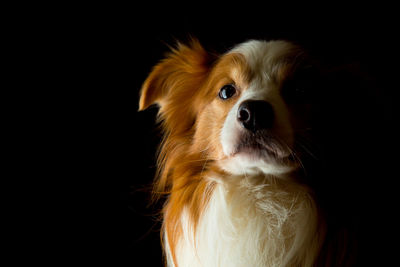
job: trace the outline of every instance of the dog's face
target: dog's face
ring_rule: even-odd
[[[146,84],[155,84],[154,80],[163,80],[164,88],[145,86],[142,92],[142,108],[156,101],[161,105],[160,111],[167,126],[173,124],[180,129],[175,131],[173,126],[169,127],[170,135],[174,132],[190,143],[187,153],[200,153],[205,160],[231,174],[246,174],[259,172],[280,175],[291,171],[297,167],[294,151],[295,131],[300,127],[306,127],[303,118],[307,117],[308,102],[304,100],[305,91],[299,83],[298,74],[300,69],[304,69],[304,54],[298,47],[283,41],[266,42],[262,41],[249,41],[236,47],[210,64],[204,64],[205,60],[183,71],[172,70],[172,66],[160,68],[159,73],[153,72],[153,76]],[[205,56],[199,57],[203,50],[186,56],[186,61],[179,64],[189,64],[188,60],[199,60]],[[144,101],[147,95],[153,95],[153,101]],[[162,91],[163,93],[154,97],[154,90]],[[175,74],[175,80],[170,79]],[[164,84],[170,84],[167,89]]]

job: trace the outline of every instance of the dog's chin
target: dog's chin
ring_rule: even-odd
[[[289,149],[282,147],[277,143],[271,142],[267,144],[263,144],[259,142],[244,143],[242,142],[237,145],[235,150],[220,163],[221,168],[228,172],[237,175],[260,174],[266,174],[278,176],[282,176],[292,171],[298,167]]]

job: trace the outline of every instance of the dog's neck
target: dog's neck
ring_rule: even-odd
[[[323,234],[322,226],[318,224],[318,214],[314,201],[308,188],[297,183],[267,175],[259,175],[227,176],[219,177],[215,175],[207,177],[210,189],[203,192],[209,199],[194,229],[188,207],[184,207],[179,221],[183,231],[175,244],[166,244],[167,256],[172,245],[173,246],[176,257],[168,256],[170,266],[174,266],[171,259],[176,258],[178,266],[311,266],[318,254]],[[166,237],[170,234],[167,229]]]

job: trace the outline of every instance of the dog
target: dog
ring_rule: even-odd
[[[160,63],[155,66],[143,84],[140,97],[139,110],[143,110],[154,104],[159,106],[158,118],[164,134],[159,153],[157,179],[154,186],[155,197],[167,196],[162,212],[163,222],[161,235],[167,266],[183,267],[206,266],[333,266],[332,246],[326,245],[327,235],[326,221],[313,189],[308,183],[303,159],[313,154],[297,140],[307,135],[312,119],[314,97],[318,88],[318,69],[308,55],[299,45],[283,40],[250,40],[237,45],[222,55],[209,54],[197,40],[193,39],[187,44],[179,43]],[[347,266],[341,256],[337,266]]]

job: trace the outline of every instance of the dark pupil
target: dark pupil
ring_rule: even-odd
[[[226,85],[222,87],[219,93],[219,97],[222,99],[227,99],[233,96],[234,95],[236,90],[235,89],[232,85]]]

